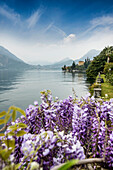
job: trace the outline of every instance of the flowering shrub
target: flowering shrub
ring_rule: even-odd
[[[73,99],[71,96],[59,102],[58,98],[52,99],[51,91],[42,91],[41,94],[42,103],[39,105],[37,101],[34,102],[34,105],[30,105],[26,110],[26,116],[23,115],[14,122],[9,126],[6,132],[6,136],[1,138],[2,145],[4,141],[3,139],[13,132],[11,139],[15,139],[15,146],[13,150],[10,155],[10,158],[14,164],[18,167],[22,169],[30,169],[31,165],[37,165],[37,167],[45,169],[49,169],[53,167],[58,164],[66,162],[67,160],[76,159],[82,160],[86,158],[103,158],[100,160],[103,160],[101,166],[109,169],[113,167],[113,104],[113,98],[109,101],[104,101],[101,99],[97,101],[89,95],[78,100]],[[94,164],[94,168],[96,164]]]
[[[29,133],[24,135],[22,144],[20,148],[21,152],[22,153],[19,161],[24,163],[20,166],[24,166],[26,163],[26,167],[28,166],[26,162],[30,162],[31,158],[32,160],[33,161],[37,161],[42,167],[43,165],[43,169],[50,169],[53,165],[57,165],[61,163],[63,163],[67,160],[73,159],[84,159],[85,157],[83,148],[80,144],[76,137],[72,138],[72,135],[64,135],[64,132],[60,132],[55,134],[51,131],[46,131],[42,130],[40,134],[36,135],[30,134]],[[13,154],[17,155],[18,153],[18,151],[17,151]],[[28,155],[30,156],[27,156]]]
[[[21,119],[18,118],[16,122],[22,122],[28,125],[26,131],[32,134],[36,134],[40,133],[41,129],[54,131],[55,129],[58,131],[64,131],[66,135],[69,131],[72,131],[72,118],[74,107],[73,100],[71,96],[70,95],[68,99],[64,99],[63,101],[59,101],[56,97],[55,101],[52,101],[52,96],[50,91],[44,92],[41,92],[41,96],[42,102],[40,106],[39,106],[37,101],[34,102],[34,105],[29,105],[29,108],[26,109],[26,117],[22,116],[21,115]]]

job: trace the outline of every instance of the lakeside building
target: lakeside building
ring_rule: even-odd
[[[84,65],[84,61],[79,61],[78,64],[80,66]]]

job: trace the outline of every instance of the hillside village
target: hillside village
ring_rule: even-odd
[[[78,61],[77,65],[74,60],[71,66],[67,66],[65,64],[62,68],[63,71],[66,72],[72,72],[70,73],[79,72],[85,72],[92,60],[91,61],[89,58],[85,59],[85,61],[80,61],[82,60]]]

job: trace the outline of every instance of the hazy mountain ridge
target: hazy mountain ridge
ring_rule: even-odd
[[[9,51],[3,47],[1,45],[0,47],[0,69],[26,69],[31,67],[31,66],[20,59],[13,54]]]
[[[75,61],[76,65],[79,61],[85,61],[85,59],[90,58],[88,59],[93,60],[94,57],[98,55],[99,55],[100,51],[98,50],[93,49],[89,51],[84,55],[84,56],[80,58],[75,60],[69,59],[71,58],[66,58],[62,60],[51,65],[46,65],[42,66],[42,70],[43,68],[48,69],[61,69],[64,65],[69,66],[71,66],[73,62],[74,61]]]
[[[64,65],[69,66],[71,66],[74,60],[77,65],[78,61],[86,61],[84,60],[88,58],[87,57],[91,60],[100,53],[100,51],[93,49],[87,52],[84,56],[79,59],[75,60],[69,59],[71,58],[66,58],[60,61],[56,62],[52,64],[46,65],[31,65],[26,63],[17,57],[6,49],[4,47],[0,46],[0,69],[33,69],[31,68],[36,69],[36,68],[39,69],[61,69]]]
[[[41,66],[41,69],[46,69],[44,70],[53,69],[57,69],[55,70],[60,69],[61,71],[62,66],[65,65],[71,65],[73,61],[72,59],[66,58],[62,60],[54,63],[50,65],[45,65]]]
[[[90,58],[88,59],[93,60],[94,57],[98,55],[99,55],[100,51],[98,50],[93,49],[89,51],[84,55],[84,56],[74,61],[77,63],[79,61],[85,61],[85,59]]]
[[[1,46],[0,47],[0,55],[4,56],[2,57],[7,57],[11,59],[16,61],[23,62],[22,60],[17,57],[8,50]]]

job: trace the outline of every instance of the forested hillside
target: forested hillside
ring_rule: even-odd
[[[92,79],[96,80],[95,79],[98,74],[98,72],[103,72],[105,64],[106,64],[108,58],[109,56],[109,62],[113,62],[113,46],[109,46],[111,47],[105,47],[98,56],[94,57],[93,61],[91,63],[86,71],[86,72],[88,79]]]

